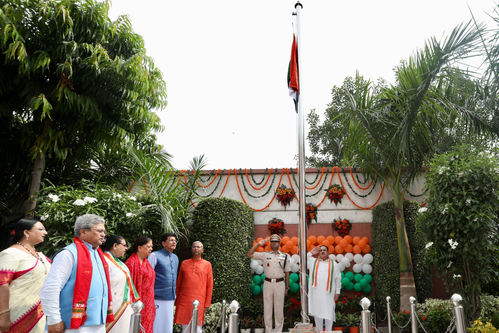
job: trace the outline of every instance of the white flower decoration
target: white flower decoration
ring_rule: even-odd
[[[79,199],[75,200],[73,203],[73,205],[78,206],[84,206],[88,203],[86,201]]]
[[[136,198],[132,196],[129,196],[129,200],[130,199],[134,201],[136,201]]]
[[[48,219],[49,217],[49,215],[47,214],[43,215],[40,217],[41,222],[42,221],[44,221]]]
[[[99,201],[95,198],[91,197],[88,197],[88,196],[83,199],[83,200],[88,203],[93,203]]]
[[[118,198],[122,198],[122,195],[118,193],[113,193],[113,198],[118,197]]]
[[[454,274],[453,277],[455,279],[457,278],[461,278],[461,275],[457,274],[458,275]]]
[[[453,250],[457,247],[458,243],[459,242],[454,241],[451,239],[449,239],[448,242],[451,247]]]
[[[135,214],[128,212],[130,213],[126,213],[126,217],[132,217],[137,215]]]
[[[50,199],[54,202],[57,202],[61,199],[56,195],[50,194],[48,195],[49,199]]]
[[[428,249],[433,245],[433,242],[430,242],[426,244],[425,248]]]
[[[451,261],[450,261],[447,267],[447,268],[451,268],[449,267],[451,266],[453,262]]]
[[[426,207],[422,207],[418,209],[419,214],[420,213],[423,213],[427,211],[429,209]]]

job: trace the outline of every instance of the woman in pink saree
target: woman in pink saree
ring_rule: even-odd
[[[39,294],[41,288],[51,266],[49,259],[40,252],[36,252],[34,245],[41,243],[47,233],[43,225],[38,219],[28,218],[23,218],[15,224],[11,239],[12,245],[0,253],[0,331],[11,333],[25,333],[29,332],[36,333],[44,331],[46,319],[42,310]]]

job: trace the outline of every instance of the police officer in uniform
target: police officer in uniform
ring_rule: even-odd
[[[285,253],[279,251],[279,247],[281,239],[278,234],[274,234],[268,239],[264,239],[260,241],[251,248],[247,254],[251,258],[258,260],[262,260],[264,269],[265,279],[263,289],[264,309],[265,333],[282,332],[284,320],[284,299],[288,292],[289,287],[290,263],[290,257]],[[270,239],[270,246],[272,251],[266,252],[255,252],[259,246],[264,246]],[[272,315],[273,311],[275,316],[275,330],[272,330]]]

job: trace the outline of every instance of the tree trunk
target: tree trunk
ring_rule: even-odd
[[[410,310],[410,303],[409,298],[412,296],[416,297],[416,290],[414,278],[410,247],[405,226],[405,220],[403,210],[403,198],[394,198],[397,233],[400,267],[400,309],[405,310]]]
[[[43,171],[45,164],[45,155],[46,151],[41,151],[43,150],[39,149],[34,162],[34,166],[33,170],[31,174],[31,186],[29,192],[29,196],[26,210],[25,217],[34,217],[34,213],[36,208],[36,198],[35,194],[40,188]],[[43,134],[41,134],[45,137],[41,140],[45,140],[47,136],[47,133],[51,126],[53,121],[46,117],[45,121]]]
[[[40,188],[41,178],[43,171],[45,159],[44,158],[44,153],[40,151],[37,155],[34,162],[34,166],[33,170],[31,174],[31,186],[29,192],[29,196],[26,210],[25,217],[34,217],[34,213],[36,206],[36,198],[35,194]]]

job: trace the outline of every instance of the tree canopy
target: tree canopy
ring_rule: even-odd
[[[3,189],[2,200],[5,206],[8,199],[25,192],[31,182],[31,198],[39,187],[42,172],[56,176],[58,171],[70,170],[77,165],[90,166],[93,157],[98,150],[118,148],[128,144],[155,142],[151,132],[163,130],[159,118],[153,110],[166,107],[166,86],[161,73],[147,55],[142,37],[135,33],[127,16],[122,16],[112,23],[108,16],[110,1],[75,0],[0,0],[0,48],[2,65],[0,69],[0,127],[6,142],[2,147],[2,155],[9,157],[2,159],[0,184]],[[32,199],[28,211],[34,210],[34,203]]]
[[[328,105],[322,121],[315,109],[307,115],[307,119],[310,129],[307,136],[309,143],[311,155],[306,157],[306,162],[307,166],[319,168],[324,167],[345,166],[343,160],[344,141],[347,135],[347,132],[341,121],[343,120],[337,117],[348,108],[348,94],[356,94],[355,78],[349,76],[345,78],[341,87],[335,86],[331,90],[332,101]],[[387,83],[381,78],[373,88],[379,93],[381,87],[386,87]]]

